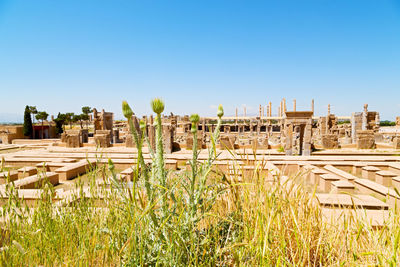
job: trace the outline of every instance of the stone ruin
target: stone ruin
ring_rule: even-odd
[[[357,133],[357,139],[356,143],[357,145],[357,149],[374,149],[375,147],[375,140],[374,131],[372,130],[359,130]]]
[[[88,140],[89,134],[87,129],[83,129],[75,130],[70,129],[61,134],[61,142],[62,142],[66,143],[66,147],[73,148],[81,147],[84,143],[88,143]]]
[[[163,118],[162,123],[162,135],[165,153],[171,153],[175,150],[174,142],[174,138],[176,130],[176,119],[172,117]],[[154,117],[150,115],[148,119],[146,115],[143,119],[146,124],[146,133],[149,139],[150,145],[154,151],[156,147],[156,127],[154,124]],[[125,143],[126,147],[136,147],[135,141],[133,139],[130,129],[125,137]],[[133,115],[132,120],[137,132],[141,133],[139,125],[139,121],[135,115]]]
[[[281,141],[284,140],[283,146],[285,150],[286,155],[303,155],[308,156],[311,154],[312,142],[312,120],[313,111],[286,111],[284,115],[283,126]]]
[[[364,112],[358,112],[352,113],[351,121],[352,127],[352,142],[357,144],[357,148],[362,149],[369,149],[375,147],[375,139],[380,137],[378,136],[380,120],[379,113],[374,111],[368,111],[368,104],[364,104]],[[362,136],[358,137],[359,133]]]

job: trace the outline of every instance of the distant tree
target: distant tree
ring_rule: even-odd
[[[49,115],[47,112],[43,111],[39,112],[35,116],[38,121],[40,120],[41,122],[41,130],[42,134],[41,139],[45,138],[44,137],[44,120],[48,120],[47,119]]]
[[[66,115],[66,122],[69,123],[70,127],[70,129],[72,129],[72,125],[73,121],[74,113],[68,113],[64,114]]]
[[[29,111],[32,115],[32,120],[34,124],[34,120],[35,116],[38,112],[36,106],[29,106]]]
[[[37,110],[36,106],[27,106],[29,107],[29,111],[32,116],[32,136],[33,134],[32,138],[35,138],[34,133],[35,135],[35,132],[33,128],[34,127],[35,119],[34,121],[35,117],[35,113],[36,115],[38,111]]]
[[[84,114],[79,114],[81,115],[74,115],[73,118],[73,122],[75,122],[75,123],[79,121],[80,123],[81,130],[83,127],[83,120],[82,115]]]
[[[66,122],[66,115],[64,114],[58,113],[57,118],[54,119],[54,120],[56,124],[56,130],[57,134],[59,134],[63,133],[64,129],[63,130],[63,126]]]
[[[30,114],[30,111],[29,106],[26,106],[24,114],[24,121],[23,130],[24,136],[27,136],[32,137],[33,128],[32,121]]]
[[[93,112],[92,108],[88,106],[84,106],[83,108],[82,106],[82,112],[81,117],[82,115],[82,120],[86,121],[86,126],[88,129],[89,114]]]
[[[396,124],[397,123],[392,121],[386,120],[382,121],[380,121],[380,126],[395,126]]]

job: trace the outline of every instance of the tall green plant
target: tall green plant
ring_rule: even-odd
[[[33,127],[32,123],[32,119],[31,119],[29,106],[26,106],[24,113],[24,117],[23,132],[24,136],[31,137],[33,132],[32,126]]]

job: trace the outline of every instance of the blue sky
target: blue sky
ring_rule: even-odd
[[[115,112],[117,118],[121,117],[120,104],[123,99],[127,100],[138,115],[150,113],[150,100],[154,97],[162,97],[166,103],[166,113],[214,115],[217,104],[223,104],[228,115],[234,114],[237,106],[241,115],[243,106],[247,106],[248,114],[257,114],[258,105],[272,101],[274,114],[281,98],[285,97],[291,110],[293,97],[297,99],[298,109],[309,109],[311,98],[315,98],[316,115],[325,115],[328,103],[332,105],[332,114],[347,115],[355,111],[361,111],[364,103],[369,103],[370,110],[381,111],[381,119],[392,119],[400,113],[400,1],[374,0],[340,0],[212,1],[108,1],[0,0],[0,120],[22,118],[25,105],[32,105],[53,115],[59,112],[80,112],[81,107],[87,105]]]

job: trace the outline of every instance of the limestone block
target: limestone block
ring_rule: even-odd
[[[191,150],[193,147],[193,136],[192,134],[188,134],[186,137],[186,149],[187,149]],[[198,134],[197,139],[197,148],[200,149],[201,149],[203,144],[203,140],[202,136],[199,136]]]
[[[360,130],[358,131],[357,132],[357,148],[360,149],[374,149],[375,147],[375,139],[374,132],[371,130]]]
[[[66,147],[71,148],[77,148],[82,146],[81,139],[79,134],[67,134],[66,141]]]
[[[110,146],[110,138],[105,134],[96,134],[95,133],[94,138],[96,145],[100,147],[101,148],[105,148]]]
[[[393,140],[394,149],[400,149],[400,136],[396,136]]]
[[[323,134],[321,137],[321,139],[322,145],[324,149],[335,149],[339,148],[338,137],[336,134]]]
[[[136,147],[136,144],[133,137],[131,133],[129,133],[126,135],[125,146],[128,147]]]
[[[61,142],[66,143],[67,141],[67,135],[64,131],[61,135]]]

